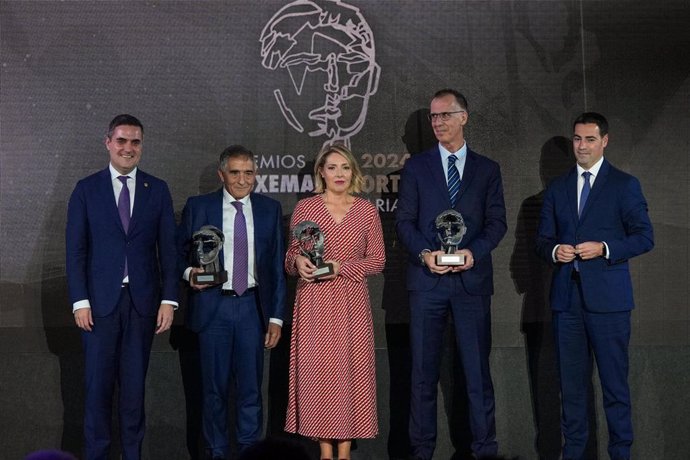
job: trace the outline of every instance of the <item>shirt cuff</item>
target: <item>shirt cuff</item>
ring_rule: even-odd
[[[184,272],[183,275],[183,279],[188,282],[190,278],[190,273],[192,269],[192,267],[188,267]]]
[[[88,299],[84,299],[79,301],[78,301],[73,304],[73,313],[80,309],[87,308],[91,308],[90,303]]]
[[[608,246],[607,243],[602,241],[602,243],[604,246],[604,254],[601,256],[608,260],[609,259],[610,251]]]
[[[178,302],[167,300],[163,300],[162,299],[161,304],[167,304],[172,306],[174,310],[177,310],[179,306]]]
[[[557,261],[556,254],[558,247],[559,249],[560,244],[556,244],[552,251],[552,260],[555,264]]]
[[[272,323],[277,325],[281,327],[283,326],[283,320],[276,318],[270,318],[269,321],[269,323]]]

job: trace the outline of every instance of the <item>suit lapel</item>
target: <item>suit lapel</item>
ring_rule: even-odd
[[[576,223],[579,219],[578,210],[578,198],[577,183],[578,177],[577,172],[577,168],[573,167],[570,172],[567,178],[566,183],[566,190],[568,210]]]
[[[212,225],[224,232],[223,223],[223,189],[221,188],[216,193],[210,203],[210,206],[206,210],[207,225]],[[224,269],[225,263],[224,254],[225,242],[219,254],[219,260]]]
[[[254,199],[255,194],[251,192],[250,198],[252,213],[252,219],[256,224],[258,216],[262,216],[264,213],[259,200]],[[254,229],[258,228],[258,225],[254,225]],[[256,230],[253,231],[256,238]]]
[[[261,245],[256,243],[259,239],[259,236],[257,234],[257,230],[263,228],[262,223],[262,217],[266,215],[266,213],[262,206],[261,201],[254,199],[255,194],[251,192],[250,196],[252,217],[253,223],[253,230],[254,248],[255,258],[257,255],[257,253],[260,249]]]
[[[108,219],[112,220],[114,224],[124,233],[124,229],[121,222],[113,189],[112,179],[109,168],[107,168],[101,172],[101,177],[99,184],[98,194],[101,195],[96,199],[100,203],[106,203],[104,211],[106,214]]]
[[[136,176],[136,184],[133,209],[129,227],[129,233],[131,233],[143,216],[147,207],[151,192],[151,187],[149,182],[148,175],[140,170],[138,170]]]
[[[212,225],[222,230],[223,230],[223,197],[224,199],[223,189],[221,188],[214,196],[212,201],[210,204],[210,208],[206,210],[207,215],[208,225]]]
[[[466,154],[465,164],[462,175],[456,203],[456,207],[457,209],[461,201],[463,195],[468,189],[474,177],[476,177],[477,163],[476,154],[468,148]]]
[[[450,208],[450,197],[448,192],[447,181],[444,173],[441,156],[441,155],[437,145],[434,149],[432,149],[426,159],[427,168],[432,179],[431,183],[436,186],[440,196],[443,196],[448,208]]]

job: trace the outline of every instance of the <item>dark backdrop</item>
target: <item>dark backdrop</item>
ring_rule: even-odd
[[[637,307],[633,315],[631,369],[637,458],[681,459],[690,451],[687,414],[690,410],[690,354],[688,164],[690,113],[690,4],[684,1],[396,1],[302,2],[302,10],[328,12],[331,16],[288,17],[281,22],[271,20],[288,1],[177,1],[97,2],[1,1],[0,6],[0,439],[4,458],[17,458],[33,449],[56,446],[79,453],[83,397],[80,337],[74,326],[65,286],[64,239],[66,203],[76,180],[106,166],[108,157],[102,141],[109,121],[116,113],[133,113],[145,123],[146,136],[141,168],[168,181],[178,214],[187,196],[217,188],[212,164],[225,146],[239,142],[254,150],[261,169],[259,190],[281,200],[286,215],[310,189],[311,159],[325,141],[339,137],[350,142],[367,175],[367,197],[379,206],[386,233],[388,261],[384,274],[370,279],[376,333],[380,437],[359,443],[355,458],[386,459],[387,443],[393,453],[405,448],[407,317],[401,254],[392,229],[399,170],[407,157],[429,144],[425,110],[434,91],[448,86],[460,89],[469,99],[468,145],[501,163],[510,231],[494,254],[496,294],[493,299],[493,373],[496,387],[498,433],[502,454],[556,459],[559,441],[557,380],[546,299],[549,269],[536,259],[531,248],[544,183],[572,164],[569,138],[572,118],[586,109],[604,113],[612,124],[607,159],[640,178],[656,233],[656,249],[632,262]],[[173,333],[157,338],[148,381],[146,458],[183,458],[187,455],[185,395],[180,365],[193,355],[194,340],[185,334],[179,312]],[[277,56],[259,40],[274,24],[279,45],[292,38],[308,53],[355,53],[360,61],[348,67],[341,60],[332,75],[342,87],[354,75],[362,76],[349,92],[357,97],[340,105],[342,117],[328,135],[314,135],[304,114],[323,103],[324,74],[302,65],[272,69],[267,63]],[[462,384],[450,352],[442,382],[438,458],[462,457],[466,449],[462,396],[449,390],[453,381]],[[268,430],[280,433],[288,342],[267,359],[266,390]],[[592,458],[605,451],[606,437],[598,387],[595,383],[595,418],[598,434],[590,449]],[[304,129],[284,118],[274,91],[278,90]],[[325,17],[334,18],[337,27],[311,29]]]

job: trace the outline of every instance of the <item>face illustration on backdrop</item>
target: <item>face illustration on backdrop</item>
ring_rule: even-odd
[[[272,91],[283,116],[293,129],[301,133],[305,132],[312,137],[325,137],[324,143],[341,142],[349,146],[351,137],[361,130],[365,121],[370,97],[376,93],[381,69],[375,61],[375,49],[372,31],[358,9],[339,1],[322,1],[298,0],[283,7],[268,21],[260,36],[262,65],[269,70],[281,70],[286,77],[284,86]]]

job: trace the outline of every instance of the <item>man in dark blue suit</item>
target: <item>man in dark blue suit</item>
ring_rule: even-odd
[[[82,331],[85,356],[86,401],[84,422],[86,459],[109,459],[112,398],[116,381],[119,386],[119,414],[123,459],[139,459],[145,427],[144,404],[145,379],[154,334],[166,331],[172,323],[173,311],[177,306],[178,284],[176,273],[175,225],[171,196],[166,183],[136,168],[142,155],[143,125],[133,116],[124,114],[116,117],[111,122],[105,143],[110,155],[110,166],[78,182],[69,201],[66,231],[66,256],[68,285],[76,324]]]
[[[255,183],[256,167],[253,154],[244,147],[233,144],[220,155],[218,174],[225,187],[213,193],[188,198],[178,230],[179,271],[191,287],[187,326],[199,336],[203,401],[203,432],[208,458],[227,458],[229,453],[227,418],[229,384],[233,381],[236,400],[236,437],[240,453],[259,439],[262,433],[262,388],[264,348],[274,348],[280,339],[286,292],[283,264],[285,254],[282,232],[282,214],[280,202],[252,192]],[[195,233],[208,224],[224,233],[224,242],[219,255],[220,269],[228,272],[228,281],[221,285],[205,285],[194,282],[192,275],[203,272],[190,257]]]
[[[401,176],[396,223],[396,229],[400,240],[409,253],[407,280],[411,312],[412,381],[410,415],[410,440],[413,457],[426,460],[432,458],[436,440],[437,386],[439,380],[444,331],[450,313],[455,327],[456,343],[467,382],[473,454],[478,458],[497,454],[494,411],[494,393],[489,368],[491,341],[490,300],[493,293],[493,271],[491,253],[507,231],[501,172],[497,163],[470,150],[464,140],[464,127],[468,120],[467,101],[463,95],[452,89],[438,91],[431,102],[429,118],[439,143],[436,147],[412,157],[406,163]],[[448,208],[461,212],[468,230],[456,252],[465,256],[464,266],[437,266],[435,256],[442,253],[435,223],[437,216]]]
[[[576,460],[584,459],[588,435],[588,383],[591,378],[593,352],[599,373],[609,434],[608,450],[611,460],[629,459],[633,437],[630,390],[627,382],[631,311],[634,307],[632,285],[629,269],[629,259],[653,249],[653,231],[639,181],[634,177],[612,166],[603,156],[608,140],[608,123],[602,115],[588,111],[574,121],[573,149],[578,164],[565,175],[555,179],[547,189],[543,203],[537,240],[537,250],[541,257],[555,264],[550,296],[554,328],[558,349],[561,386],[563,446],[563,459]]]

